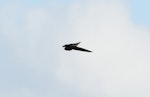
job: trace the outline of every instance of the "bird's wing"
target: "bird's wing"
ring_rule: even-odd
[[[78,50],[88,52],[93,52],[91,51],[83,48],[77,47],[72,48],[75,50]]]
[[[81,42],[77,42],[79,43],[74,43],[68,45],[74,46],[78,46]]]

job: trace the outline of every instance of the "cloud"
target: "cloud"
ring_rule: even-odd
[[[142,25],[136,25],[132,22],[131,18],[131,14],[127,6],[123,2],[119,0],[113,1],[110,0],[106,1],[90,1],[92,0],[85,1],[83,0],[70,3],[67,7],[59,6],[58,8],[48,9],[45,7],[31,7],[27,9],[22,6],[11,5],[7,5],[3,7],[0,15],[2,22],[0,23],[1,27],[1,31],[3,36],[8,42],[9,46],[17,56],[17,60],[21,60],[25,65],[25,67],[31,69],[34,73],[38,78],[32,77],[32,81],[36,82],[37,80],[42,81],[36,84],[38,87],[40,83],[47,91],[53,92],[53,87],[57,87],[55,92],[58,97],[63,95],[68,96],[73,95],[95,97],[141,97],[149,97],[150,95],[149,91],[150,85],[149,83],[150,79],[150,65],[149,67],[150,61],[149,60],[150,54],[149,50],[150,48],[149,29]],[[93,53],[89,53],[77,52],[73,51],[69,52],[64,51],[61,47],[64,43],[75,42],[79,42],[79,41],[83,42],[79,45],[94,51]],[[16,95],[22,96],[24,94],[28,96],[32,95],[37,97],[38,93],[35,88],[27,87],[30,89],[25,90],[20,87],[23,92],[12,92]],[[49,84],[46,80],[51,80],[55,80],[50,83]],[[46,91],[47,95],[50,94]],[[42,93],[45,94],[41,89]],[[53,86],[49,87],[53,84]],[[59,90],[59,86],[61,87]],[[32,92],[29,91],[36,91]]]
[[[55,96],[48,94],[50,95],[41,94],[43,93],[38,93],[27,88],[25,88],[18,90],[19,89],[14,89],[9,91],[8,93],[8,91],[2,92],[1,91],[0,97],[21,97],[19,96],[24,97],[55,97]]]
[[[70,25],[71,31],[73,34],[77,34],[77,39],[83,41],[83,46],[89,48],[95,52],[91,54],[75,53],[76,52],[68,53],[63,53],[62,56],[60,69],[58,70],[58,74],[63,81],[80,89],[92,97],[93,96],[100,97],[98,96],[109,97],[139,97],[143,96],[148,97],[150,94],[147,89],[150,88],[150,83],[149,85],[150,78],[149,73],[150,65],[149,67],[150,61],[148,60],[149,56],[149,47],[150,49],[149,40],[149,31],[146,27],[140,26],[135,25],[131,20],[131,15],[128,10],[126,5],[121,2],[110,2],[92,3],[92,1],[89,3],[77,3],[71,6],[69,13]]]

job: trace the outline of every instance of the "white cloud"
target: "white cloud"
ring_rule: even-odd
[[[94,97],[92,96],[101,97],[149,97],[150,95],[149,91],[150,85],[149,83],[150,79],[150,65],[149,67],[150,61],[149,62],[150,54],[150,47],[149,30],[144,26],[137,26],[132,22],[130,17],[131,15],[126,5],[121,2],[123,1],[95,1],[85,1],[83,0],[70,4],[67,9],[59,7],[56,9],[52,9],[48,10],[45,8],[37,8],[32,7],[29,11],[28,9],[22,14],[23,7],[9,6],[4,7],[0,16],[1,16],[2,24],[1,31],[4,37],[9,40],[11,47],[19,58],[25,63],[28,68],[32,68],[37,75],[41,74],[47,77],[52,75],[57,77],[57,81],[63,84],[69,85],[77,90],[83,92],[84,96]],[[94,51],[93,53],[87,53],[74,51],[68,52],[63,51],[61,47],[63,43],[76,42],[80,41],[83,42],[79,45]],[[33,93],[26,91],[25,90],[25,94],[30,95],[37,97],[37,92]],[[21,17],[22,23],[18,23],[19,19],[16,17]],[[18,92],[15,95],[23,96],[24,92],[22,92],[19,95]]]
[[[97,97],[101,96],[106,97],[142,97],[140,96],[149,97],[150,95],[148,91],[150,87],[149,83],[150,79],[149,72],[150,68],[149,64],[150,64],[149,58],[150,56],[149,47],[150,49],[149,40],[149,36],[147,28],[141,27],[142,26],[137,26],[131,21],[130,14],[127,8],[123,3],[119,2],[112,2],[92,3],[92,1],[89,3],[77,3],[71,7],[69,12],[70,24],[69,28],[70,28],[71,32],[78,35],[77,39],[83,41],[83,46],[81,43],[81,46],[89,48],[95,52],[90,54],[80,53],[74,53],[74,52],[67,54],[62,54],[62,64],[59,70],[58,69],[58,74],[63,81],[71,84],[69,85],[74,85],[78,88],[82,90],[92,96],[97,96]]]

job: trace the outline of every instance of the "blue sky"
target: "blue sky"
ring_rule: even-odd
[[[149,5],[150,1],[148,0],[130,0],[129,3],[131,10],[131,14],[132,12],[134,22],[138,24],[143,23],[141,24],[148,25],[149,27],[150,23],[150,18],[149,20],[150,15],[148,11],[149,7],[150,9]]]
[[[149,30],[150,22],[149,5],[150,1],[146,0],[133,0],[127,1],[119,0],[97,1],[90,0],[86,1],[74,0],[31,0],[0,0],[0,27],[0,79],[0,97],[78,97],[132,97],[150,97],[149,89],[150,87],[149,80],[150,82],[150,72],[149,60],[150,56],[149,47],[150,49]],[[81,41],[81,46],[88,48],[95,52],[91,54],[73,51],[69,52],[64,51],[62,47],[65,43],[78,42]]]

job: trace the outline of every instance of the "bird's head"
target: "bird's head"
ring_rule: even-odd
[[[64,47],[66,47],[66,45],[61,46]]]

